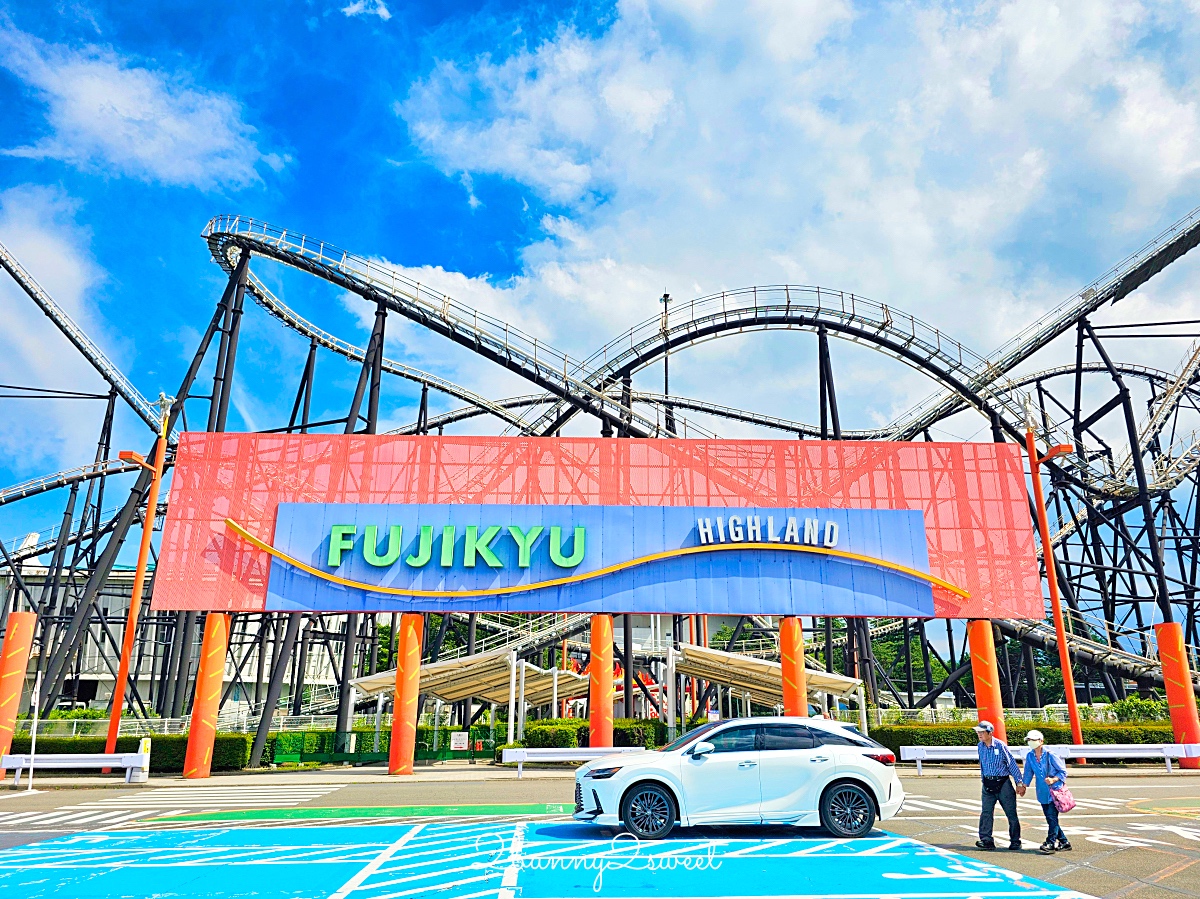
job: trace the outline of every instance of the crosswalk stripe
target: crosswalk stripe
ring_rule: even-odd
[[[31,829],[52,823],[56,828],[80,825],[107,825],[119,823],[149,813],[143,810],[135,811],[73,811],[61,811],[35,812],[9,818],[0,818],[0,828],[9,829]],[[21,820],[12,820],[18,816]]]

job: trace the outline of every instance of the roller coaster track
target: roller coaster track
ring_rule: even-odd
[[[46,475],[0,490],[0,506],[66,486],[108,476],[137,471],[140,467],[137,463],[118,460],[104,460],[104,461]]]
[[[1136,680],[1149,680],[1157,686],[1164,686],[1160,660],[1143,656],[1068,632],[1067,639],[1069,652],[1078,662],[1105,669],[1111,674]],[[1057,651],[1057,637],[1054,627],[1046,621],[1034,621],[997,619],[993,621],[1005,636],[1034,644],[1046,650]],[[894,619],[872,619],[869,623],[872,640],[902,630],[903,622]],[[760,647],[751,647],[749,654],[765,657],[778,657],[778,647],[769,640]],[[810,650],[823,649],[825,637],[818,631],[806,641]],[[836,648],[844,645],[847,640],[843,631],[835,636],[832,646]],[[1192,670],[1196,688],[1200,691],[1200,671]]]
[[[873,347],[941,381],[954,392],[953,409],[970,403],[988,413],[1013,437],[1020,438],[1029,400],[1002,373],[1103,303],[1119,300],[1200,241],[1200,209],[1083,291],[1078,298],[1054,311],[1000,351],[999,362],[988,361],[912,316],[854,295],[812,287],[754,287],[698,299],[672,311],[673,319],[665,327],[659,315],[639,324],[580,363],[499,320],[483,315],[382,265],[297,234],[240,217],[215,218],[204,231],[213,254],[226,270],[233,271],[235,247],[242,247],[317,276],[383,305],[523,376],[557,399],[527,430],[553,435],[580,410],[594,415],[635,436],[662,436],[663,425],[624,405],[611,391],[618,379],[648,365],[665,352],[728,334],[770,329],[826,329],[842,338]],[[1096,492],[1122,496],[1137,488],[1077,457],[1061,457],[1057,464]],[[1200,441],[1168,454],[1156,470],[1155,489],[1168,489],[1200,463]],[[1066,443],[1071,437],[1049,421],[1040,428],[1047,443]],[[938,415],[953,414],[948,406]]]
[[[40,557],[54,550],[58,541],[57,532],[53,532],[47,538],[29,546],[9,550],[9,556],[13,564],[18,565],[23,562]],[[70,532],[64,542],[64,546],[71,546],[83,539],[87,539],[94,536],[102,536],[110,532],[116,523],[119,510],[111,510],[110,518],[97,527],[91,526]],[[0,557],[0,571],[10,568],[8,562]],[[159,510],[161,514],[165,513],[165,504],[160,504]]]
[[[668,406],[696,411],[817,439],[821,435],[820,427],[814,425],[679,396],[633,391],[631,400],[659,406]],[[1117,363],[1116,368],[1122,375],[1134,377],[1159,385],[1166,385],[1172,378],[1171,373],[1147,366]],[[486,414],[488,410],[473,406],[466,406],[428,419],[428,428],[443,427]],[[1009,383],[1018,388],[1056,377],[1076,374],[1074,365],[1064,365],[1013,378]],[[494,401],[508,410],[552,403],[554,399],[545,393],[512,397]],[[890,432],[885,428],[862,430],[842,430],[843,439],[856,440],[886,439]],[[1082,367],[1083,372],[1109,373],[1103,363],[1086,363]],[[414,423],[388,433],[401,434],[418,434],[418,425]],[[1200,403],[1200,391],[1192,385],[1184,395],[1194,391],[1193,399]]]
[[[0,244],[0,264],[12,277],[21,288],[78,350],[100,375],[150,428],[157,435],[160,427],[160,413],[157,405],[146,399],[129,380],[103,352],[22,266],[6,247]],[[174,431],[171,436],[171,443],[175,442],[177,435]]]
[[[1112,674],[1139,680],[1149,680],[1159,687],[1164,685],[1162,669],[1160,660],[1143,657],[1103,643],[1068,633],[1067,640],[1068,650],[1078,662],[1107,670]],[[1054,627],[1047,622],[1010,620],[1002,619],[994,622],[1006,636],[1037,645],[1046,650],[1056,651],[1058,643]],[[1200,672],[1193,670],[1194,687],[1200,691]]]
[[[817,330],[822,327],[839,337],[878,350],[977,400],[963,381],[984,361],[973,351],[911,315],[857,295],[815,286],[775,285],[738,289],[675,304],[664,327],[662,315],[648,318],[606,344],[584,362],[584,378],[593,389],[606,390],[670,352],[732,334],[769,330]],[[534,425],[540,434],[553,433],[577,412],[560,402],[548,409]]]
[[[1195,407],[1200,411],[1200,343],[1195,343],[1188,351],[1174,373],[1148,367],[1117,362],[1114,366],[1121,375],[1135,377],[1148,381],[1163,389],[1163,393],[1155,398],[1151,411],[1138,427],[1138,444],[1140,453],[1146,453],[1184,399],[1189,397]],[[1193,431],[1176,440],[1153,460],[1147,470],[1150,490],[1157,492],[1171,490],[1200,466],[1200,431]],[[1126,451],[1105,476],[1101,484],[1112,495],[1132,495],[1137,489],[1129,481],[1132,464],[1132,454]],[[1012,379],[1009,383],[1021,387],[1060,376],[1075,376],[1076,366],[1064,365]],[[1108,374],[1108,369],[1102,362],[1084,363],[1079,371]]]
[[[321,346],[351,361],[360,362],[366,357],[364,350],[341,339],[309,322],[276,297],[253,273],[249,271],[247,286],[257,304],[287,327],[312,340]],[[425,385],[470,404],[472,408],[494,415],[520,429],[522,433],[528,433],[526,423],[507,408],[445,379],[386,358],[382,360],[382,371]]]
[[[969,382],[974,390],[981,391],[1085,318],[1107,304],[1118,302],[1200,243],[1200,208],[1196,208],[1137,251],[1119,262],[1075,295],[1025,328],[987,357]],[[935,422],[943,419],[966,406],[963,397],[941,392],[931,397],[909,410],[890,426],[894,440],[911,439]]]
[[[476,406],[466,406],[428,418],[426,429],[439,429],[449,425],[487,414],[496,414],[487,409]],[[512,397],[494,401],[494,404],[508,410],[531,407],[548,402],[545,394]],[[414,423],[385,433],[389,434],[412,435],[420,433],[420,423]]]
[[[670,396],[633,390],[631,397],[632,402],[648,404],[660,408],[669,407],[699,412],[730,420],[735,420],[806,437],[820,437],[820,429],[812,425],[680,396]],[[428,427],[442,427],[484,414],[489,410],[471,407],[466,407],[429,418]],[[553,400],[544,394],[510,397],[495,402],[508,409],[543,405]],[[843,439],[870,439],[881,432],[871,431],[843,431]],[[417,433],[418,425],[414,423],[388,433],[405,434]]]
[[[504,322],[470,308],[403,275],[392,268],[302,235],[239,216],[221,216],[210,221],[203,232],[215,260],[229,273],[235,265],[234,248],[241,248],[312,274],[389,309],[507,369],[522,375],[540,388],[638,437],[663,436],[660,423],[650,420],[580,379],[580,364],[563,353]]]

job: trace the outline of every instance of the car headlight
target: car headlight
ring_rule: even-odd
[[[621,766],[608,767],[593,769],[584,775],[592,779],[607,779],[612,777],[621,770]]]

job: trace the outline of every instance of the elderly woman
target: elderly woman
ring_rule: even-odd
[[[1044,737],[1039,730],[1030,730],[1025,741],[1029,749],[1025,760],[1023,779],[1025,785],[1035,782],[1037,799],[1041,806],[1049,828],[1046,841],[1038,848],[1047,855],[1057,851],[1072,850],[1071,846],[1059,824],[1059,813],[1051,794],[1051,790],[1066,783],[1066,771],[1061,761],[1044,747]]]

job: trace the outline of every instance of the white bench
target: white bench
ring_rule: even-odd
[[[1200,758],[1200,744],[1093,744],[1083,745],[1050,746],[1046,748],[1061,758],[1109,759],[1114,758],[1144,758],[1163,759],[1168,772],[1173,771],[1172,758]]]
[[[23,770],[76,769],[92,768],[96,769],[125,768],[125,783],[147,783],[150,765],[151,738],[143,738],[137,753],[119,753],[55,754],[45,753],[9,755],[0,756],[0,770],[15,769],[16,774],[14,784],[19,786]]]
[[[518,778],[523,777],[523,765],[526,761],[535,762],[589,761],[607,756],[632,752],[645,752],[645,747],[608,747],[604,748],[507,748],[503,750],[502,763],[517,763]]]
[[[1172,758],[1200,758],[1200,744],[1090,744],[1086,745],[1047,745],[1045,749],[1061,759],[1102,759],[1141,758],[1163,759],[1168,772],[1173,771]],[[915,761],[918,775],[923,773],[922,762],[947,761],[977,761],[978,755],[976,746],[901,746],[901,761]],[[1014,755],[1021,762],[1024,754],[1018,749],[1013,749]]]
[[[900,746],[901,761],[915,761],[918,775],[923,773],[922,762],[947,761],[978,761],[978,754],[976,746]]]

